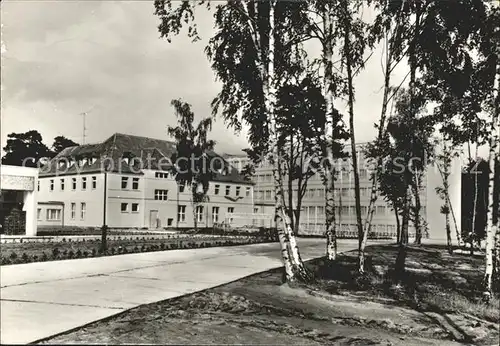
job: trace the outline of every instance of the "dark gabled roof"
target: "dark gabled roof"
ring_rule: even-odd
[[[45,166],[41,168],[39,175],[42,177],[46,176],[92,173],[104,171],[104,167],[111,171],[134,174],[142,174],[140,163],[143,168],[158,170],[168,170],[172,168],[172,163],[170,159],[176,150],[176,144],[170,141],[117,133],[100,143],[76,146],[65,148]],[[237,169],[233,167],[224,160],[227,170],[226,175],[215,173],[214,181],[248,184],[253,184],[240,175]],[[211,150],[207,154],[211,157],[222,157]]]

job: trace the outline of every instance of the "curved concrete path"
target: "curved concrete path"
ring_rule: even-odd
[[[176,297],[230,282],[249,275],[281,266],[278,243],[240,246],[130,254],[106,257],[0,266],[1,286],[0,290],[1,306],[0,340],[2,344],[25,344],[55,335],[121,312],[140,305]],[[307,259],[323,256],[326,242],[322,239],[299,239],[302,258]],[[339,252],[356,248],[357,240],[339,240]]]

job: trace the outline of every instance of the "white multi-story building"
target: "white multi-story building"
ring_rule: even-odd
[[[340,160],[336,166],[339,172],[334,193],[337,211],[336,216],[338,235],[343,236],[357,236],[356,216],[353,172],[351,158]],[[423,179],[420,196],[421,204],[421,216],[427,225],[429,237],[436,238],[445,238],[445,217],[440,211],[443,201],[437,196],[436,187],[442,185],[442,177],[436,165],[429,165]],[[323,235],[325,231],[325,190],[318,172],[309,179],[301,207],[299,233],[303,235]],[[267,162],[263,162],[255,167],[254,182],[254,212],[274,214],[274,185],[271,166]],[[380,234],[395,235],[398,227],[394,211],[381,195],[376,201],[372,223],[372,232]],[[369,168],[363,155],[363,142],[357,145],[358,164],[360,185],[360,198],[362,215],[366,215],[370,199],[372,185]],[[456,215],[457,226],[460,230],[461,196],[461,171],[459,159],[455,159],[452,163],[451,173],[449,178],[451,203]],[[246,155],[241,156],[233,155],[226,159],[235,167],[243,168],[248,162]],[[293,207],[297,208],[297,185],[295,180],[292,185],[293,193]],[[284,179],[285,199],[288,194],[288,183],[285,175]],[[414,233],[414,226],[410,224],[409,231],[411,237]]]
[[[215,153],[210,153],[209,157],[223,163],[218,169],[209,185],[208,200],[200,205],[194,211],[191,201],[191,191],[178,185],[171,171],[172,165],[170,159],[175,150],[175,143],[167,141],[116,133],[102,143],[83,145],[66,148],[40,170],[38,184],[38,206],[37,217],[39,226],[61,226],[98,227],[105,224],[112,228],[193,228],[196,214],[198,227],[210,227],[222,222],[233,214],[242,213],[253,213],[253,183],[244,179],[239,172]]]

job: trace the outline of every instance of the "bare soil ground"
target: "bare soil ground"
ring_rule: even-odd
[[[448,256],[442,247],[410,248],[407,260],[408,274],[397,284],[390,280],[390,265],[395,262],[396,246],[377,245],[367,248],[370,256],[368,275],[358,276],[355,270],[356,252],[343,254],[333,266],[321,259],[309,262],[308,267],[317,274],[317,282],[308,285],[292,286],[282,283],[282,270],[274,270],[256,275],[213,289],[174,299],[135,308],[120,315],[50,339],[45,343],[142,344],[296,344],[375,345],[451,345],[456,344],[497,345],[499,330],[498,296],[490,305],[480,302],[472,292],[481,274],[481,259],[458,255]]]

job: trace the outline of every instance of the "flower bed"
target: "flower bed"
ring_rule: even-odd
[[[64,238],[59,242],[30,242],[2,244],[0,259],[0,264],[4,265],[58,260],[86,258],[125,254],[131,253],[185,249],[190,249],[223,246],[231,246],[270,242],[270,239],[259,237],[222,237],[218,236],[212,237],[189,237],[155,238],[140,236],[118,236],[107,240],[107,251],[101,252],[101,239],[84,239],[76,241]]]

